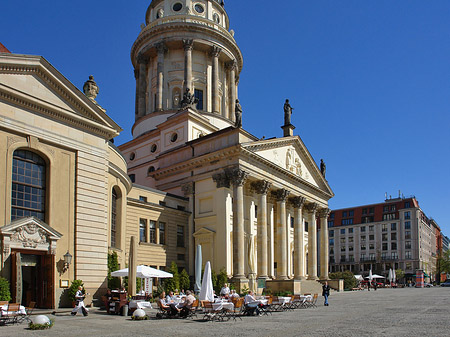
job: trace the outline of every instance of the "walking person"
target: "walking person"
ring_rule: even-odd
[[[82,286],[79,286],[77,291],[75,295],[76,302],[76,306],[74,308],[71,313],[71,315],[75,316],[78,312],[82,312],[84,316],[88,316],[88,310],[85,306],[84,302],[85,294],[84,295]]]
[[[323,297],[324,295],[324,306],[329,306],[328,299],[328,298],[330,294],[330,286],[329,286],[327,281],[326,281],[322,288],[323,289],[322,294]]]

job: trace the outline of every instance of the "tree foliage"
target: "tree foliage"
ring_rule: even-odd
[[[184,268],[180,274],[179,279],[179,283],[180,289],[186,290],[190,289],[190,281],[189,276],[185,269]]]
[[[111,277],[111,272],[113,272],[119,270],[119,266],[117,253],[114,251],[108,254],[108,274],[107,278],[108,288],[111,289],[118,289],[120,286],[120,279],[116,277]]]
[[[225,268],[222,268],[217,276],[217,284],[216,282],[217,288],[216,293],[219,294],[221,289],[225,283],[228,283],[228,276],[226,271]]]
[[[402,279],[404,278],[405,274],[403,270],[401,269],[397,269],[395,270],[396,282],[397,282]]]
[[[344,281],[344,289],[350,289],[355,288],[358,282],[353,273],[349,271],[343,271],[345,272],[340,272],[330,273],[329,275],[330,279],[343,279]]]
[[[85,292],[84,287],[82,280],[73,280],[68,290],[68,293],[69,299],[71,302],[75,302],[76,300],[75,296],[79,286],[80,286],[84,289],[82,289],[83,294]]]
[[[10,285],[8,280],[2,277],[0,277],[0,301],[7,301],[9,302],[11,300]]]
[[[438,258],[437,266],[438,264],[441,273],[443,272],[449,274],[450,272],[450,250],[449,250],[445,252]]]
[[[164,284],[166,292],[173,291],[174,291],[181,288],[180,287],[178,268],[176,262],[172,262],[170,267],[168,271],[169,273],[173,274],[173,277],[166,280]]]

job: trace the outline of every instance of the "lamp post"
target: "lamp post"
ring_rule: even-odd
[[[64,265],[63,270],[64,272],[68,270],[72,260],[72,256],[69,252],[68,250],[67,253],[63,255],[64,259]]]

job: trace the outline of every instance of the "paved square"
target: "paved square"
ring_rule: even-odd
[[[368,291],[333,293],[330,297],[330,307],[323,307],[323,298],[319,297],[317,309],[299,309],[288,312],[275,312],[272,316],[252,317],[243,317],[242,321],[214,322],[202,322],[200,314],[197,320],[166,319],[162,320],[153,319],[157,311],[149,310],[152,320],[135,322],[126,317],[109,315],[102,311],[93,310],[88,317],[77,316],[73,317],[67,314],[50,317],[56,321],[53,329],[42,331],[29,331],[26,324],[0,327],[0,336],[134,336],[279,336],[437,336],[450,336],[449,306],[450,302],[450,288],[435,287],[423,289],[408,288],[404,289],[380,289],[376,291]]]

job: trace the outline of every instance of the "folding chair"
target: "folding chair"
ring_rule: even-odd
[[[211,321],[216,320],[223,320],[223,316],[221,314],[221,310],[214,309],[213,307],[213,303],[208,301],[201,301],[202,308],[204,312],[204,315],[203,320]]]
[[[20,304],[18,303],[10,303],[9,302],[8,307],[5,317],[6,315],[6,323],[10,323],[14,324],[19,322],[18,320],[21,315],[22,317],[22,314],[20,312]]]
[[[32,301],[31,301],[28,307],[25,308],[26,314],[19,317],[19,323],[21,323],[25,320],[29,322],[31,322],[31,318],[30,317],[36,305],[36,302]]]
[[[197,317],[197,315],[196,313],[198,309],[199,304],[199,300],[197,298],[193,303],[191,307],[189,308],[188,315],[187,314],[186,318]]]
[[[312,307],[317,308],[316,304],[318,299],[318,294],[314,294],[313,297],[313,299],[311,305]]]
[[[158,311],[156,315],[156,318],[169,318],[170,316],[170,309],[162,307],[161,301],[159,300],[157,300],[158,307]]]

